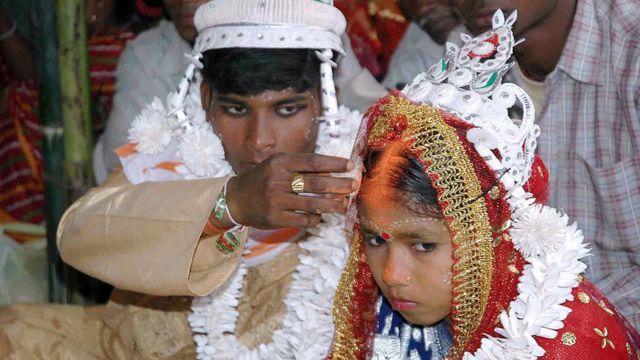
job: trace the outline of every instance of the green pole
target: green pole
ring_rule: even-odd
[[[58,52],[58,62],[61,98],[61,112],[64,131],[64,151],[65,163],[64,170],[70,203],[84,194],[93,185],[92,156],[92,128],[87,31],[85,17],[85,0],[57,0],[56,12],[57,16]],[[65,267],[65,283],[73,290],[67,292],[66,301],[76,303],[95,302],[104,292],[105,286],[96,280]]]
[[[57,12],[58,16],[57,25],[59,44],[59,63],[60,83],[62,106],[62,115],[64,130],[65,170],[69,183],[71,200],[75,200],[87,191],[93,182],[91,161],[92,147],[92,133],[90,103],[90,92],[87,35],[85,19],[85,0],[57,0]]]
[[[43,142],[46,218],[48,267],[49,273],[49,293],[50,301],[59,303],[66,302],[67,292],[64,283],[64,267],[56,246],[56,233],[57,225],[64,211],[66,202],[66,188],[62,170],[64,166],[64,148],[58,68],[58,50],[57,46],[55,9],[53,0],[32,1],[35,20],[33,24],[34,38],[39,40],[35,47],[38,80],[39,96],[39,116],[44,137]]]

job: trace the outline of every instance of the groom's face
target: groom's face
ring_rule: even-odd
[[[201,90],[203,103],[207,116],[215,131],[220,137],[225,150],[225,157],[236,173],[241,174],[250,170],[271,156],[278,153],[309,153],[314,152],[318,133],[318,119],[321,108],[317,88],[300,93],[290,89],[275,91],[269,90],[253,96],[247,95],[216,93],[203,83]]]

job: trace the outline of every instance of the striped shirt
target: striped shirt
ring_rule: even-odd
[[[640,154],[640,10],[640,0],[579,0],[572,27],[560,60],[555,70],[545,80],[545,104],[538,121],[542,129],[538,150],[548,167],[550,175],[550,205],[563,209],[576,221],[590,243],[594,255],[586,259],[589,276],[636,328],[640,328]]]

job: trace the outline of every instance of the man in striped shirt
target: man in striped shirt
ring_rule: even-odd
[[[633,0],[505,0],[495,1],[473,0],[455,0],[470,32],[478,33],[491,27],[491,16],[497,8],[508,14],[517,9],[518,19],[514,31],[516,38],[527,40],[514,49],[518,64],[512,72],[534,99],[542,134],[539,140],[538,151],[545,161],[550,173],[550,204],[564,210],[577,221],[587,240],[591,241],[594,256],[587,259],[588,275],[637,329],[640,324],[640,80],[640,2]]]

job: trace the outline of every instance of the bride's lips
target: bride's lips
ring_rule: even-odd
[[[418,307],[418,303],[415,302],[407,299],[396,297],[398,298],[391,297],[388,299],[393,308],[398,311],[408,311],[413,310]]]

